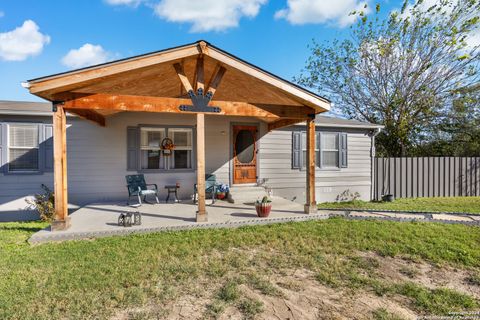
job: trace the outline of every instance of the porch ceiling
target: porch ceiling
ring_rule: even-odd
[[[285,124],[304,121],[308,114],[323,112],[329,110],[330,104],[328,100],[310,92],[233,56],[203,41],[175,48],[56,75],[30,80],[28,84],[31,93],[48,100],[65,102],[65,109],[101,124],[103,118],[122,111],[180,112],[177,107],[188,102],[189,96],[187,92],[189,82],[195,91],[202,85],[206,93],[220,68],[224,72],[218,85],[213,91],[214,99],[210,101],[209,106],[220,106],[223,115],[244,115],[253,116],[269,123],[283,121]],[[188,80],[186,85],[181,80],[181,74],[174,68],[174,64],[179,64]],[[204,81],[200,81],[198,73],[199,56],[202,60]]]

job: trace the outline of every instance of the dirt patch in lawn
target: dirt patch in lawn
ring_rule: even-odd
[[[380,295],[369,286],[352,288],[345,284],[335,287],[324,284],[318,280],[318,272],[302,269],[294,270],[279,270],[275,274],[261,275],[253,282],[254,273],[249,277],[232,273],[214,281],[204,281],[196,287],[178,291],[175,297],[163,303],[151,303],[141,308],[126,310],[115,315],[112,319],[268,319],[417,319],[418,312],[410,299],[399,294],[391,293]],[[412,261],[398,257],[382,257],[372,253],[359,253],[344,259],[346,263],[354,260],[359,272],[372,275],[376,280],[389,284],[411,282],[428,289],[448,288],[480,300],[480,278],[475,270],[456,269],[448,266],[439,267],[425,262]],[[224,293],[218,294],[228,282],[233,282]]]
[[[411,281],[425,287],[431,289],[442,288],[446,288],[469,295],[480,301],[480,283],[470,280],[475,278],[480,274],[475,270],[468,270],[450,267],[451,266],[438,266],[423,262],[413,261],[396,257],[381,257],[374,253],[359,253],[359,257],[378,260],[378,267],[376,271],[380,277],[382,277],[388,281],[400,282],[405,281]]]

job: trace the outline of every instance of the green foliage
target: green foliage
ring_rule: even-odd
[[[218,299],[222,300],[228,303],[230,303],[236,301],[239,297],[239,292],[237,283],[233,281],[229,281],[221,288],[218,294]]]
[[[31,205],[34,206],[39,213],[42,221],[51,222],[53,221],[55,213],[54,206],[54,194],[46,185],[42,184],[41,187],[44,192],[35,195],[33,200],[29,199],[26,199],[26,202]]]
[[[242,312],[246,319],[253,319],[255,315],[260,314],[263,310],[263,304],[261,301],[254,299],[249,298],[245,298],[239,303],[238,307],[241,312]]]
[[[318,208],[358,209],[388,210],[409,211],[442,212],[461,212],[475,214],[480,214],[480,197],[437,197],[433,198],[403,198],[397,199],[393,202],[369,202],[358,200],[346,202],[326,202],[318,204]]]
[[[217,288],[217,283],[222,284],[207,311],[212,317],[221,313],[227,305],[239,306],[244,297],[238,285],[242,282],[267,295],[276,294],[265,281],[275,273],[280,273],[284,270],[307,269],[343,289],[361,290],[370,289],[378,295],[394,294],[392,286],[381,281],[376,261],[369,258],[355,258],[358,252],[373,252],[380,255],[424,260],[436,264],[449,264],[457,268],[467,268],[473,272],[480,270],[480,234],[477,227],[458,225],[384,222],[378,221],[354,221],[342,219],[246,227],[235,229],[216,229],[158,233],[96,239],[91,241],[74,241],[30,246],[25,242],[31,234],[46,226],[45,222],[15,223],[0,223],[0,272],[2,276],[0,283],[0,319],[72,319],[111,318],[116,312],[153,305],[166,306],[171,300],[184,295],[199,296],[199,288]],[[437,302],[429,309],[445,306],[437,300],[447,299],[453,310],[469,305],[462,295],[458,300],[455,295],[433,292]],[[254,313],[256,304],[245,303],[241,312]],[[250,280],[252,273],[259,278]]]
[[[479,17],[480,1],[441,0],[437,5],[429,7],[421,0],[412,5],[409,1],[405,1],[401,11],[390,13],[385,18],[378,3],[374,13],[367,15],[357,12],[358,23],[352,27],[351,37],[324,43],[315,42],[310,46],[311,54],[303,71],[296,81],[329,97],[335,104],[336,110],[349,118],[357,119],[382,124],[386,127],[377,138],[377,154],[384,156],[399,156],[411,153],[413,148],[426,139],[431,142],[433,133],[438,131],[440,122],[451,107],[454,100],[459,97],[455,93],[458,88],[466,87],[479,81],[480,47],[470,47],[468,42],[480,25]]]
[[[403,318],[389,312],[387,310],[383,308],[379,308],[374,311],[372,315],[374,320],[402,320]]]

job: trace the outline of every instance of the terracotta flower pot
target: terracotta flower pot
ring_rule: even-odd
[[[268,217],[271,211],[272,205],[271,203],[256,203],[255,206],[258,217]]]

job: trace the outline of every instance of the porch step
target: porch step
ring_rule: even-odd
[[[236,203],[253,202],[257,200],[262,198],[267,195],[265,188],[257,186],[232,186],[230,189],[230,196],[232,200]]]

